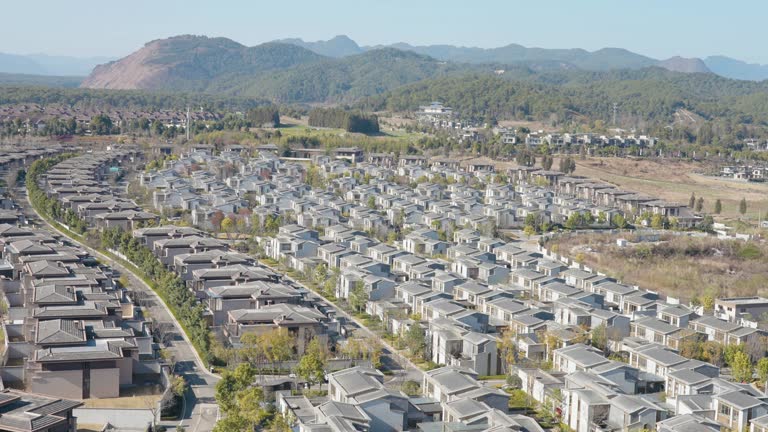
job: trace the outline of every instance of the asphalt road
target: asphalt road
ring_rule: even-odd
[[[16,195],[25,198],[18,203],[24,207],[26,214],[36,216],[36,222],[47,230],[64,237],[74,244],[78,245],[116,270],[128,277],[130,288],[146,293],[145,308],[154,319],[161,325],[171,328],[165,348],[172,352],[176,361],[176,373],[182,375],[188,384],[189,389],[185,395],[184,406],[184,414],[181,421],[161,422],[161,424],[173,428],[180,424],[189,432],[204,432],[212,430],[219,414],[214,398],[215,384],[219,380],[219,376],[209,372],[179,324],[170,312],[164,303],[142,279],[113,259],[93,249],[52,226],[29,204],[26,189]]]

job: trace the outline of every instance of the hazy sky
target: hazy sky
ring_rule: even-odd
[[[279,38],[298,37],[308,40],[327,39],[338,34],[346,34],[362,45],[383,44],[403,41],[415,44],[449,44],[469,46],[494,47],[511,43],[548,48],[582,48],[593,50],[605,47],[621,47],[656,58],[666,58],[675,55],[698,57],[721,54],[752,62],[768,63],[768,50],[763,46],[768,37],[768,2],[764,0],[725,1],[721,0],[510,0],[487,1],[447,0],[215,0],[133,0],[121,2],[106,0],[9,0],[4,2],[0,22],[0,52],[29,54],[34,53],[80,56],[123,56],[137,49],[149,40],[181,34],[199,34],[228,37],[249,46]]]

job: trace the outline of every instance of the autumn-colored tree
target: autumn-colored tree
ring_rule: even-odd
[[[220,227],[221,231],[225,232],[230,240],[235,227],[235,222],[229,215],[222,220]]]
[[[225,218],[225,216],[223,212],[219,210],[213,213],[210,218],[210,222],[215,230],[221,230],[222,222]]]

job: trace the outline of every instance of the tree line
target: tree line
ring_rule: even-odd
[[[267,125],[271,127],[278,127],[280,124],[280,117],[278,108],[275,106],[265,106],[254,108],[248,111],[245,118],[251,123],[251,126],[256,127]]]
[[[309,112],[309,125],[316,127],[338,128],[343,129],[349,132],[356,132],[368,134],[379,133],[379,127],[378,116],[364,113],[361,111],[350,111],[334,108],[315,108]]]

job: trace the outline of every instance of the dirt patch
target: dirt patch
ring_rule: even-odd
[[[717,218],[726,220],[742,218],[739,212],[739,203],[743,197],[749,205],[743,219],[754,220],[764,218],[768,208],[768,184],[742,182],[704,175],[714,167],[706,164],[669,159],[657,160],[609,158],[590,158],[584,161],[578,159],[575,174],[601,180],[615,185],[620,188],[687,205],[691,194],[704,198],[704,212],[713,213],[716,200],[720,199],[722,206],[722,214]]]
[[[633,235],[590,234],[565,237],[550,242],[549,246],[563,254],[577,259],[589,267],[618,279],[625,283],[656,291],[669,296],[687,299],[707,293],[717,296],[751,296],[768,294],[768,243],[760,241],[721,240],[709,237],[694,237],[675,235],[667,235],[654,242],[637,242]],[[616,242],[619,237],[630,241],[627,247],[619,247]]]

